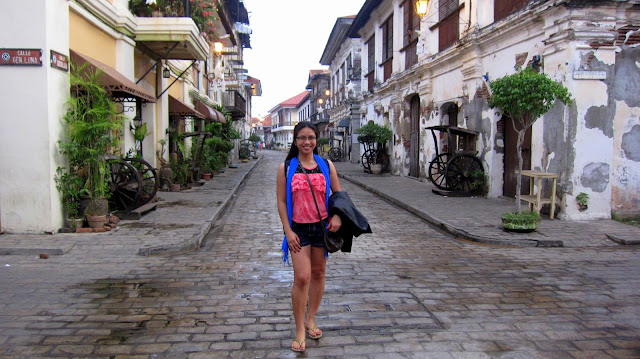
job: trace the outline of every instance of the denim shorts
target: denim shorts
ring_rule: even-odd
[[[298,235],[300,242],[300,246],[303,247],[308,245],[312,245],[314,247],[324,247],[324,229],[321,222],[311,223],[300,223],[292,222],[292,230]],[[326,218],[324,223],[327,223]]]

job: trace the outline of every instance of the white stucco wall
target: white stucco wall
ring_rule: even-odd
[[[50,49],[68,55],[68,6],[66,0],[26,0],[18,2],[6,2],[0,15],[0,48],[19,48],[42,49],[42,66],[0,66],[0,103],[2,107],[0,125],[0,220],[4,231],[17,233],[26,232],[40,233],[54,231],[63,225],[63,217],[58,192],[55,187],[54,177],[56,169],[61,164],[56,142],[61,132],[61,118],[64,112],[64,103],[69,93],[68,73],[52,68],[49,63]]]

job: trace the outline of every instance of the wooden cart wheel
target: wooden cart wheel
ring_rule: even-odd
[[[142,196],[143,181],[135,167],[123,160],[117,159],[109,162],[111,172],[110,177],[109,187],[111,194],[109,201],[112,208],[126,212],[128,212],[138,207]]]
[[[342,151],[341,149],[337,147],[334,147],[330,149],[328,153],[329,158],[332,162],[336,162],[341,161],[342,157]]]
[[[477,157],[470,155],[456,155],[447,163],[446,170],[446,178],[449,190],[461,192],[470,192],[473,190],[472,185],[474,178],[474,173],[477,171],[484,173],[483,167],[481,162]]]
[[[136,158],[126,158],[125,160],[135,167],[141,177],[143,182],[142,191],[142,196],[140,201],[139,206],[149,203],[155,196],[158,190],[159,186],[159,181],[157,173],[157,169],[153,168],[150,163],[142,159]]]
[[[444,154],[440,154],[430,162],[428,170],[428,174],[429,178],[434,185],[438,188],[442,190],[447,190],[446,173],[447,153],[442,153]]]
[[[374,159],[376,155],[376,150],[372,149],[369,149],[364,152],[361,158],[361,162],[366,171],[370,171],[371,164],[373,164]]]

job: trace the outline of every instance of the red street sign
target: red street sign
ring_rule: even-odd
[[[0,49],[0,65],[28,66],[42,66],[42,49]]]
[[[51,67],[59,69],[65,71],[65,72],[69,70],[69,63],[68,56],[65,55],[57,52],[53,50],[50,50],[50,57],[51,55],[50,61]]]

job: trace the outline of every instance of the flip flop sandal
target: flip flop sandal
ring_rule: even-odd
[[[292,342],[291,350],[297,352],[304,352],[306,349],[305,342],[304,338],[303,340],[294,339],[293,341],[294,343],[298,343],[298,348],[295,348]]]
[[[322,333],[321,331],[319,335],[317,332],[320,331],[318,327],[315,324],[313,328],[306,328],[307,333],[310,339],[318,339],[322,337]],[[316,334],[318,335],[314,335],[312,334]]]

